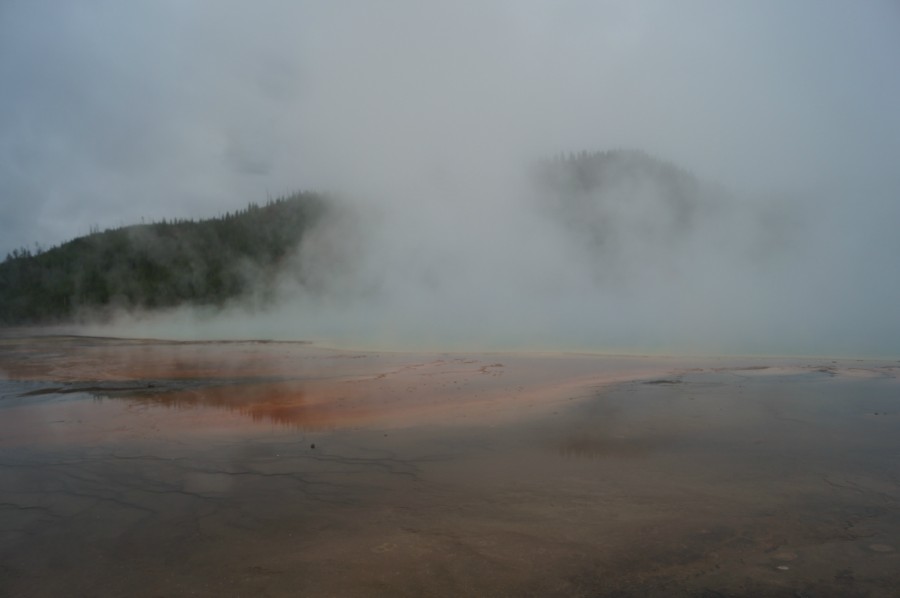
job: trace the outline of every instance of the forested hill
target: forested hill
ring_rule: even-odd
[[[163,222],[125,227],[84,236],[44,252],[16,251],[0,265],[0,325],[63,322],[109,309],[155,309],[183,305],[220,305],[251,293],[255,300],[273,297],[277,278],[289,262],[292,280],[311,291],[328,284],[329,276],[351,270],[359,256],[352,248],[359,242],[350,223],[359,223],[359,214],[338,213],[325,195],[301,193],[260,206],[253,204],[242,211],[207,220]],[[715,230],[724,202],[719,190],[676,166],[639,151],[614,150],[563,155],[537,164],[532,173],[537,205],[523,201],[521,209],[537,209],[544,219],[548,239],[568,239],[580,248],[598,280],[609,280],[614,273],[617,285],[651,262],[661,269],[668,268],[688,241]],[[329,228],[319,227],[315,239],[301,240],[330,213]],[[460,242],[465,242],[465,232],[460,230]],[[364,250],[379,251],[377,245]]]
[[[671,163],[637,150],[609,150],[562,155],[539,164],[536,170],[536,180],[543,206],[548,216],[565,226],[570,234],[586,241],[589,249],[606,264],[634,250],[664,257],[673,247],[685,242],[710,223],[724,203],[727,195],[724,190]]]
[[[303,237],[324,215],[328,204],[322,195],[311,193],[298,193],[263,205],[251,204],[244,210],[205,220],[181,220],[123,227],[78,238],[43,252],[13,251],[0,266],[0,325],[68,321],[82,309],[92,310],[111,306],[130,308],[158,308],[182,304],[219,305],[250,290],[265,289],[273,280],[281,263],[294,252]]]

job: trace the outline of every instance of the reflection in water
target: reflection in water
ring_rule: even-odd
[[[199,407],[208,407],[232,411],[248,417],[255,422],[269,422],[288,427],[303,430],[323,429],[365,421],[372,413],[372,409],[363,406],[349,394],[353,390],[346,384],[342,386],[310,382],[285,381],[260,383],[239,383],[157,393],[121,394],[94,392],[95,397],[124,399],[137,406],[159,406],[175,409],[193,409]]]
[[[900,580],[900,482],[900,392],[896,364],[769,360],[680,360],[582,356],[475,356],[338,353],[305,345],[185,344],[69,338],[65,339],[6,339],[0,350],[0,500],[0,596],[446,596],[475,595],[520,596],[895,596]]]
[[[215,387],[191,391],[173,392],[144,399],[164,406],[177,408],[192,407],[198,404],[233,410],[250,417],[254,421],[270,421],[287,426],[312,428],[319,427],[328,422],[330,409],[327,403],[317,401],[306,393],[300,383],[269,383]]]

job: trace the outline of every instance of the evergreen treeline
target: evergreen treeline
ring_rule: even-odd
[[[585,236],[597,247],[642,242],[647,248],[681,242],[694,230],[701,220],[722,204],[723,192],[674,164],[655,158],[640,150],[609,150],[597,152],[583,152],[559,155],[538,165],[536,177],[541,197],[550,214],[567,225],[572,233]]]
[[[184,304],[217,305],[251,292],[265,298],[286,258],[296,251],[304,234],[320,220],[329,205],[323,195],[301,193],[260,205],[252,204],[244,210],[204,221],[168,221],[95,232],[46,251],[16,250],[0,266],[0,325],[62,322],[78,316],[81,309],[97,311],[109,307],[154,309]],[[684,170],[639,151],[614,150],[561,155],[536,165],[536,185],[548,226],[563,225],[574,239],[584,239],[599,268],[608,268],[630,252],[657,256],[663,262],[673,246],[687,239],[720,202],[719,191]],[[297,272],[301,282],[311,273]]]
[[[82,308],[95,309],[109,306],[151,308],[174,306],[182,303],[218,305],[273,280],[279,266],[297,247],[304,234],[324,215],[327,205],[323,196],[312,193],[299,193],[260,205],[251,204],[244,210],[201,221],[186,220],[166,221],[96,232],[45,251],[15,250],[0,265],[0,324],[46,323],[71,319]]]
[[[627,150],[618,149],[592,152],[584,151],[575,153],[559,154],[541,163],[539,172],[544,178],[544,182],[560,190],[587,192],[606,184],[612,179],[633,178],[648,178],[660,180],[669,188],[673,190],[680,188],[684,191],[694,190],[699,181],[694,175],[670,162],[658,159],[641,150]]]
[[[658,159],[640,150],[607,150],[605,151],[561,154],[540,164],[538,170],[538,180],[549,199],[557,198],[570,203],[589,196],[594,201],[599,200],[598,192],[618,191],[620,197],[656,191],[663,196],[673,209],[682,208],[697,201],[703,195],[712,189],[705,187],[696,176],[672,163]]]

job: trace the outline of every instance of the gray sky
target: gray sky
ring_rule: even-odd
[[[449,253],[456,239],[433,234],[486,200],[490,216],[505,219],[515,195],[510,175],[524,161],[561,151],[639,147],[726,186],[742,197],[796,197],[814,228],[799,251],[804,260],[740,287],[751,332],[759,320],[780,313],[805,341],[751,345],[765,350],[900,352],[900,242],[895,229],[900,220],[900,5],[891,1],[620,2],[572,1],[444,2],[392,1],[296,2],[3,0],[0,4],[0,252],[39,241],[46,247],[101,228],[166,217],[207,217],[296,189],[334,189],[405,215],[403,242],[383,251],[392,259],[424,244],[444,242]],[[512,220],[503,228],[472,229],[478,251],[508,244],[533,222]],[[521,285],[504,285],[492,306],[504,305],[520,294]],[[688,304],[713,278],[696,279],[680,300]],[[694,326],[715,304],[701,302],[702,310],[681,314]],[[489,280],[487,272],[466,279],[468,290]],[[564,298],[578,314],[580,294],[573,291]],[[579,328],[576,319],[556,322],[554,328]],[[801,290],[794,286],[801,271],[810,277]],[[726,326],[733,316],[724,313],[715,326]],[[532,316],[549,304],[534,303]],[[528,262],[508,260],[524,270]]]

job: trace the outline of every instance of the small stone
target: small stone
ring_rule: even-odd
[[[782,571],[787,571],[791,568],[788,566],[784,565],[780,565],[775,568]]]
[[[877,543],[869,545],[869,549],[875,552],[884,553],[893,552],[895,549],[891,545]]]
[[[311,449],[315,449],[316,447],[315,443],[312,443],[310,446]]]

